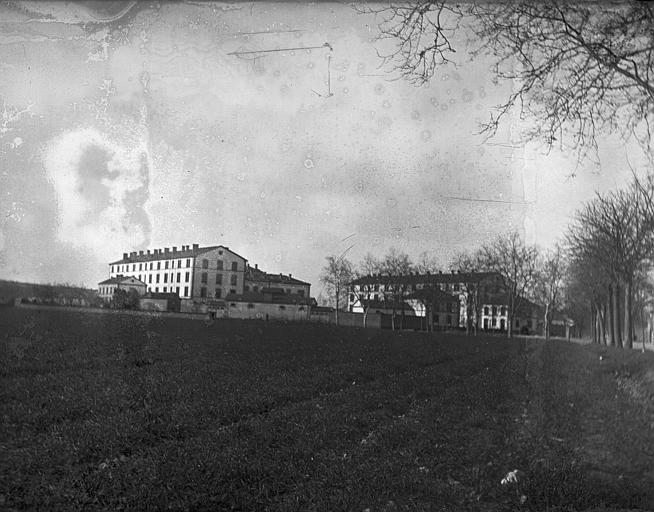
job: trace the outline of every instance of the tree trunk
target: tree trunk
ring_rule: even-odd
[[[548,302],[545,306],[544,321],[544,335],[546,340],[550,340],[549,316],[549,304]]]
[[[336,294],[336,302],[335,319],[335,323],[337,327],[339,324],[339,299],[340,291],[341,290],[337,289]]]
[[[591,302],[591,314],[590,316],[591,320],[590,324],[592,344],[597,344],[598,342],[597,334],[598,316],[597,308],[594,302]]]
[[[613,303],[614,329],[615,339],[613,345],[622,348],[623,346],[622,334],[621,317],[621,288],[618,282],[615,282],[613,288]]]
[[[631,275],[626,280],[624,293],[625,295],[624,316],[626,344],[625,344],[626,348],[631,349],[633,348],[634,331],[633,320],[633,285]]]

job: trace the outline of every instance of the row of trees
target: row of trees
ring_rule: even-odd
[[[628,187],[597,195],[577,211],[562,243],[547,252],[525,243],[516,232],[504,235],[470,253],[459,254],[449,265],[464,272],[477,271],[495,272],[500,280],[508,308],[508,335],[511,336],[515,318],[527,299],[541,306],[543,313],[544,336],[549,337],[553,313],[560,311],[573,319],[580,329],[588,331],[594,342],[630,348],[639,335],[644,340],[650,337],[651,318],[654,313],[654,284],[649,276],[654,266],[654,176],[641,181],[635,177]],[[381,260],[368,253],[356,266],[343,257],[330,256],[320,278],[332,297],[337,310],[347,303],[348,284],[357,277],[380,273],[395,284],[391,295],[393,307],[400,304],[407,291],[396,277],[414,272],[436,272],[440,265],[437,259],[423,252],[415,264],[406,253],[391,249]],[[466,282],[464,291],[468,297],[468,318],[480,318],[479,283]],[[469,330],[476,331],[477,325],[469,325]]]
[[[652,256],[654,249],[654,183],[650,177],[644,183],[634,177],[633,182],[625,189],[599,194],[578,211],[567,235],[567,243],[570,262],[569,290],[579,314],[590,318],[590,329],[594,341],[632,349],[635,336],[635,321],[639,320],[642,330],[641,335],[645,338],[645,312],[651,304],[652,288],[648,275],[652,268]]]

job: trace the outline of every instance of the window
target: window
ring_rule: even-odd
[[[208,265],[209,263],[208,259],[203,259],[202,262],[202,268],[204,269],[208,269]]]
[[[142,269],[142,263],[140,263],[139,266],[139,271],[143,270]]]
[[[497,308],[496,306],[492,306],[492,315],[495,316],[497,315]]]
[[[219,270],[223,270],[223,260],[219,259],[218,261],[217,259],[217,269]]]
[[[189,280],[190,274],[191,273],[187,272],[185,274],[185,282],[188,282]]]
[[[155,293],[158,293],[159,292],[159,288],[157,287],[155,287]]]
[[[222,295],[222,290],[220,288],[216,288],[215,291],[215,298],[220,299]]]
[[[178,260],[178,264],[177,266],[178,268],[182,268],[182,260]]]
[[[206,293],[207,291],[206,287],[201,287],[200,292],[200,297],[206,297]]]
[[[236,294],[236,290],[234,289],[230,289],[230,294]]]
[[[178,295],[179,295],[180,289],[179,287],[176,287],[175,290],[177,294]],[[172,291],[172,288],[171,289]]]
[[[447,325],[452,325],[452,317],[451,315],[447,315],[446,319]]]
[[[379,284],[375,284],[374,287],[374,291],[379,291]]]
[[[222,281],[223,275],[219,273],[216,274],[216,279],[215,284],[219,285],[222,284],[223,280]]]
[[[184,296],[188,296],[189,294],[189,289],[187,285],[185,288],[184,286]]]
[[[163,292],[166,293],[167,291],[167,287],[164,286],[163,288]]]
[[[230,284],[234,286],[237,285],[237,276],[238,275],[234,274],[230,276]]]
[[[181,272],[178,272],[177,275],[177,281],[178,283],[181,282]]]
[[[158,273],[156,276],[156,283],[159,283],[160,279],[160,275]]]
[[[457,309],[457,304],[455,303],[450,303],[450,312],[452,313],[456,313]]]
[[[349,300],[350,302],[354,302],[354,294],[349,294]]]
[[[493,326],[491,327],[496,327],[497,323],[496,317],[495,319],[493,316],[491,324]]]
[[[150,283],[151,285],[152,281],[152,275],[151,273],[148,277],[148,283]]]
[[[520,323],[519,319],[516,319],[515,323],[515,327],[518,328],[520,327]]]
[[[186,262],[186,267],[189,268],[190,268],[191,264],[191,260],[189,259],[187,259]]]
[[[501,309],[501,314],[502,316],[506,316],[507,312],[507,308],[506,306],[502,306]]]
[[[458,283],[453,285],[453,289],[456,293],[457,292],[460,290],[460,286]]]
[[[304,290],[298,290],[297,292],[299,296],[304,297]]]
[[[284,310],[287,308],[283,305],[280,305],[279,308],[280,310]]]
[[[201,283],[207,283],[208,275],[206,272],[203,272],[201,275]]]
[[[236,308],[236,303],[230,303],[230,307],[235,308]]]
[[[165,269],[168,269],[169,267],[169,262],[167,261],[165,261]]]
[[[137,270],[136,269],[136,264],[133,264],[132,272],[133,271]]]
[[[164,274],[163,277],[164,277],[164,281],[162,282],[167,283],[168,281],[168,274]]]
[[[488,316],[490,313],[489,311],[489,307],[487,306],[485,306],[484,309],[484,315]]]
[[[238,269],[238,263],[236,262],[232,262],[231,267],[232,271],[237,271]]]
[[[247,308],[250,309],[254,309],[255,307],[255,305],[251,303],[248,303]]]
[[[153,270],[153,262],[150,262],[149,269],[152,270]]]

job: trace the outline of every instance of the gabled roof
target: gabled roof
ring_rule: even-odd
[[[426,300],[436,302],[459,302],[459,297],[443,291],[435,287],[430,287],[419,290],[416,290],[404,297],[408,299]]]
[[[415,273],[403,275],[388,275],[378,274],[363,276],[352,281],[350,285],[379,284],[419,284],[442,283],[465,283],[476,282],[488,279],[498,278],[499,274],[492,272],[454,272],[452,273],[435,273],[419,274]]]
[[[247,261],[247,259],[231,250],[227,247],[222,245],[212,246],[192,248],[184,250],[180,250],[165,252],[138,254],[128,255],[128,257],[109,263],[109,265],[128,263],[135,263],[161,260],[193,258],[205,253],[221,248]]]
[[[135,277],[131,276],[118,276],[111,278],[101,282],[97,285],[104,285],[115,284],[117,285],[126,281],[135,282],[142,285],[147,286],[147,284]]]
[[[248,267],[245,276],[246,280],[257,282],[263,282],[277,284],[309,285],[311,284],[292,277],[292,275],[276,274],[272,274],[253,267]]]

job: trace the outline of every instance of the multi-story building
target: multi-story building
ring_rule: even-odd
[[[310,298],[310,283],[293,278],[292,274],[287,275],[281,274],[272,274],[262,271],[255,263],[254,267],[247,266],[245,280],[245,292],[262,292],[263,290],[275,288],[280,289],[287,295],[297,295],[301,297]]]
[[[135,277],[146,284],[148,293],[177,293],[181,299],[204,298],[223,298],[228,294],[243,294],[247,260],[223,245],[204,247],[194,244],[170,248],[124,253],[122,259],[110,263],[110,279],[119,275]]]
[[[98,283],[98,296],[105,301],[110,301],[118,289],[124,290],[128,292],[133,289],[141,296],[145,294],[146,292],[147,285],[136,277],[130,276],[117,275],[116,276]]]
[[[504,330],[507,325],[507,297],[503,291],[499,274],[491,272],[469,272],[453,271],[449,273],[429,273],[424,274],[412,273],[404,275],[384,275],[380,273],[361,277],[349,284],[348,309],[353,312],[363,312],[366,301],[379,302],[390,304],[401,302],[411,305],[417,315],[434,315],[430,320],[434,325],[459,327],[463,328],[475,326],[490,330]],[[453,305],[447,296],[456,298],[458,305]],[[427,293],[431,290],[435,293]]]
[[[210,312],[217,315],[263,318],[308,317],[310,306],[310,284],[285,274],[270,274],[259,269],[257,265],[250,267],[246,259],[223,245],[204,247],[195,244],[176,247],[124,253],[121,259],[110,263],[110,279],[100,284],[102,292],[107,292],[105,298],[110,298],[113,293],[106,284],[123,279],[133,279],[142,282],[143,292],[156,296],[163,294],[176,294],[181,300],[181,310],[187,312]],[[245,310],[240,311],[243,302]]]

